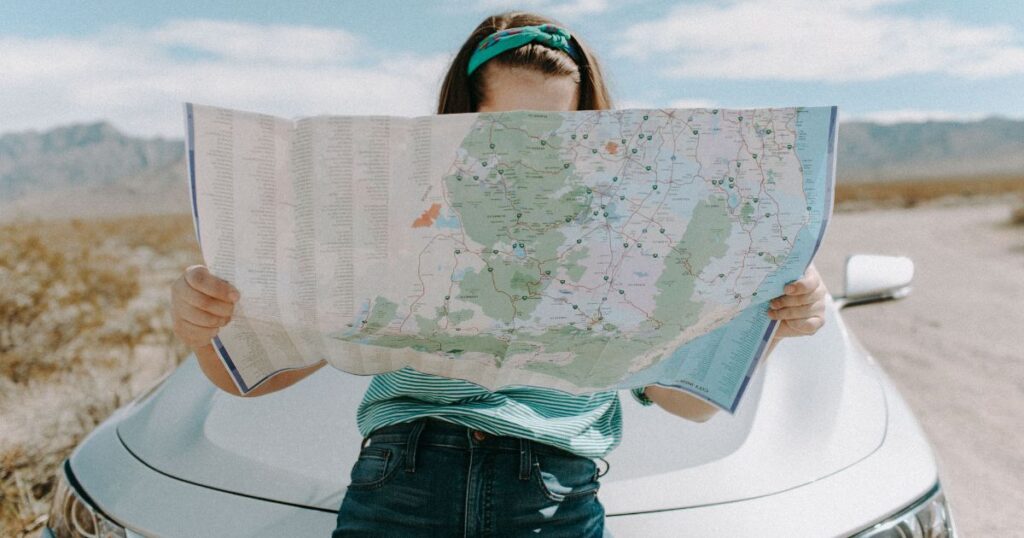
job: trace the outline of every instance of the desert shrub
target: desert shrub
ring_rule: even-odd
[[[1010,220],[1011,225],[1024,225],[1024,203],[1022,205],[1016,208],[1011,211]]]
[[[169,312],[169,285],[187,265],[201,262],[189,214],[88,220],[22,222],[0,226],[0,536],[32,535],[44,524],[58,466],[82,438],[109,415],[179,363],[189,352],[173,335]]]
[[[46,375],[81,360],[82,342],[76,341],[82,334],[97,330],[107,333],[106,322],[109,313],[123,307],[139,290],[138,267],[125,266],[113,253],[95,247],[89,242],[48,242],[46,228],[7,226],[0,233],[6,238],[0,247],[0,375],[21,384],[33,377]],[[138,336],[125,334],[124,338],[130,340]]]

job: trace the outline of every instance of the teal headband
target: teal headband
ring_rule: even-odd
[[[576,61],[579,62],[579,55],[574,47],[570,44],[571,34],[563,28],[550,24],[543,24],[534,26],[524,26],[497,31],[486,38],[479,44],[470,59],[466,75],[471,75],[479,66],[501,53],[521,46],[534,41],[543,45],[566,52]]]

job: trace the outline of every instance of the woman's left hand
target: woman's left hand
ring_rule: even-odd
[[[825,297],[828,291],[812,263],[800,279],[785,286],[784,294],[774,299],[770,303],[769,318],[779,320],[780,324],[775,334],[774,339],[786,337],[812,335],[824,325]]]

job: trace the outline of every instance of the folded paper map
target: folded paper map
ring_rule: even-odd
[[[768,302],[803,274],[818,248],[832,210],[836,138],[836,107],[749,109],[643,109],[565,112],[520,111],[416,117],[320,116],[295,119],[185,103],[188,176],[196,231],[206,266],[242,292],[232,320],[214,339],[214,347],[243,394],[277,373],[325,360],[345,372],[367,376],[409,367],[425,373],[467,380],[494,391],[513,385],[540,386],[575,394],[656,384],[689,392],[733,413],[777,323],[767,317]]]

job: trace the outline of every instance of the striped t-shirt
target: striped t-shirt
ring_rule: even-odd
[[[621,406],[616,390],[577,395],[540,387],[514,386],[492,391],[468,381],[422,373],[409,367],[374,376],[357,410],[357,425],[364,438],[377,428],[426,416],[435,417],[497,435],[522,437],[555,446],[585,457],[603,457],[620,444],[622,436]],[[652,405],[651,401],[642,397],[642,387],[629,391],[641,405]]]

